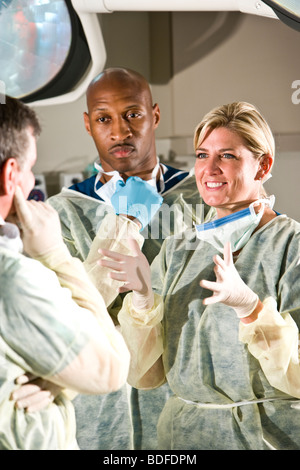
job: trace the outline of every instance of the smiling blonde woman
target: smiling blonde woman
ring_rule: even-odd
[[[263,183],[269,175],[274,159],[274,143],[269,127],[257,109],[250,104],[237,102],[215,109],[202,120],[195,133],[195,172],[198,188],[204,201],[216,208],[217,216],[215,220],[186,231],[184,238],[172,237],[166,239],[160,253],[152,264],[152,286],[142,281],[147,279],[147,265],[136,244],[134,257],[119,257],[114,253],[104,252],[111,259],[104,264],[113,270],[111,275],[123,280],[133,292],[127,295],[119,316],[123,334],[131,353],[130,383],[141,388],[156,387],[166,379],[174,395],[166,403],[158,422],[159,449],[193,450],[198,449],[231,450],[300,449],[300,422],[298,414],[300,394],[300,369],[298,351],[300,316],[300,224],[288,217],[273,210],[274,198],[263,197]]]

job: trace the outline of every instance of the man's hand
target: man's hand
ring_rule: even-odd
[[[14,203],[18,219],[21,232],[21,236],[23,243],[25,252],[32,257],[42,256],[56,249],[64,246],[61,234],[61,229],[59,217],[56,211],[49,205],[39,201],[32,200],[26,201],[20,187],[16,187],[14,199]]]
[[[39,411],[47,407],[51,403],[53,402],[56,397],[61,391],[61,387],[43,379],[35,377],[30,374],[26,374],[17,378],[16,384],[20,385],[20,388],[14,391],[11,395],[11,399],[16,402],[15,405],[18,409],[26,409],[27,412],[32,412]]]

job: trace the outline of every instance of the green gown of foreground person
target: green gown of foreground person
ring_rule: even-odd
[[[255,107],[245,102],[237,102],[215,108],[204,117],[195,131],[195,175],[199,191],[205,202],[216,209],[217,215],[215,219],[186,231],[183,238],[172,236],[166,239],[159,254],[151,265],[152,281],[149,266],[137,243],[133,241],[134,257],[104,250],[100,253],[110,259],[101,259],[101,264],[111,270],[111,276],[121,281],[132,293],[127,294],[118,316],[122,332],[131,353],[131,365],[128,381],[134,387],[156,387],[167,381],[173,394],[165,405],[158,421],[158,449],[197,450],[285,450],[300,449],[300,369],[298,348],[300,319],[300,224],[284,214],[280,214],[273,209],[274,197],[266,195],[263,185],[270,173],[275,153],[273,136],[267,122]]]

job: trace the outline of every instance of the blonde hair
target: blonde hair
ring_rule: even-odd
[[[275,141],[271,130],[268,124],[256,107],[249,103],[245,102],[235,102],[215,108],[207,113],[195,129],[194,138],[194,147],[195,151],[199,147],[210,132],[217,128],[223,127],[237,133],[243,140],[248,150],[252,152],[254,158],[259,159],[264,155],[268,154],[273,158],[272,166],[273,166],[275,154]],[[267,195],[262,183],[261,185],[260,192],[261,197],[266,197]],[[270,167],[269,175],[271,170]]]
[[[254,106],[246,102],[235,102],[215,108],[205,115],[201,122],[197,125],[194,135],[194,149],[196,150],[206,137],[209,132],[220,127],[224,127],[236,133],[243,138],[246,146],[253,154],[255,158],[259,158],[263,155],[270,154],[274,160],[275,146],[274,137],[268,124],[264,118]]]

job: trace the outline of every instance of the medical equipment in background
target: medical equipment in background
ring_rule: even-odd
[[[262,0],[265,4],[272,8],[276,15],[281,21],[295,30],[300,31],[300,4],[298,0]]]
[[[28,103],[37,102],[42,105],[62,103],[74,101],[85,93],[87,84],[103,69],[106,59],[106,54],[101,31],[97,15],[82,13],[80,20],[70,0],[55,0],[42,2],[38,0],[0,0],[0,78],[1,92],[20,99]],[[84,31],[88,31],[88,41]],[[59,101],[54,99],[59,96]]]
[[[4,84],[6,94],[19,98],[35,106],[55,105],[75,101],[84,94],[90,81],[103,70],[106,60],[106,51],[98,15],[120,11],[235,11],[278,19],[300,32],[300,9],[299,0],[165,0],[55,0],[43,2],[39,0],[0,0],[0,85]]]
[[[45,177],[43,174],[35,174],[35,184],[28,197],[28,199],[33,199],[37,201],[45,201],[48,197],[47,193],[47,189]]]
[[[79,173],[61,173],[59,176],[60,189],[62,189],[64,187],[68,188],[68,187],[81,181],[84,179],[83,173],[77,172]]]

